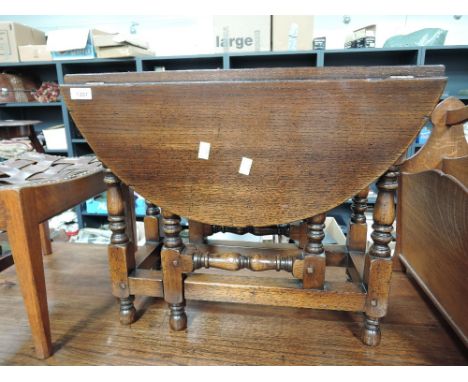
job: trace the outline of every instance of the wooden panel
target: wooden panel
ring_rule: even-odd
[[[143,84],[91,84],[92,100],[70,100],[69,88],[77,85],[62,86],[62,94],[78,127],[100,159],[114,171],[119,178],[153,203],[168,208],[175,213],[205,223],[233,226],[262,226],[300,220],[330,209],[341,203],[368,185],[398,159],[412,141],[439,99],[446,78],[395,78],[304,80],[254,80],[257,70],[247,70],[245,76],[248,80],[175,82]],[[197,159],[200,141],[211,142],[210,160]],[[242,156],[253,159],[250,175],[243,175],[238,172]],[[330,77],[333,71],[319,70],[316,76]],[[293,68],[283,72],[292,74],[299,77]],[[195,79],[201,76],[191,72]],[[418,67],[413,74],[421,73]]]
[[[194,274],[187,275],[184,285],[185,299],[190,299],[210,301],[220,301],[253,304],[283,306],[320,309],[329,309],[351,311],[363,311],[365,302],[365,294],[359,286],[350,282],[326,282],[325,290],[311,289],[303,289],[300,281],[288,278],[281,278],[221,276],[212,274]]]
[[[438,169],[417,174],[409,175],[404,173],[401,180],[402,188],[401,202],[402,206],[401,231],[400,254],[410,266],[426,289],[430,291],[430,296],[438,302],[449,316],[449,322],[455,323],[457,332],[463,333],[463,339],[467,344],[468,328],[468,306],[465,299],[468,294],[467,276],[468,272],[468,192],[467,188],[450,176],[445,176]]]

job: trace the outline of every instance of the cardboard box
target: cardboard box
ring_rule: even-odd
[[[67,150],[67,144],[66,137],[65,128],[63,124],[43,129],[44,137],[46,142],[47,150]]]
[[[122,46],[96,47],[96,54],[98,58],[114,58],[131,57],[154,56],[154,52],[134,46],[130,45],[120,45]]]
[[[313,49],[314,16],[309,16],[299,15],[293,16],[284,15],[280,16],[272,16],[272,51],[286,51],[309,50]]]
[[[18,47],[20,59],[21,62],[36,61],[51,61],[52,57],[50,52],[47,48],[47,45],[25,45]]]
[[[91,59],[96,57],[96,55],[93,43],[93,35],[108,34],[108,33],[93,29],[66,29],[64,30],[59,30],[48,32],[47,47],[51,53],[53,59],[58,60]]]
[[[129,45],[135,46],[144,49],[148,49],[149,45],[147,42],[133,38],[129,36],[121,34],[93,34],[93,41],[95,48],[108,47],[120,46]]]
[[[244,52],[269,51],[271,43],[271,20],[270,16],[214,16],[214,52]]]
[[[0,62],[19,62],[20,59],[18,50],[18,46],[31,44],[36,45],[42,45],[46,43],[46,37],[44,32],[18,23],[8,22],[0,22]]]

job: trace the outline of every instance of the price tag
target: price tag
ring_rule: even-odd
[[[92,89],[90,88],[70,88],[70,98],[73,100],[91,100],[92,98]]]
[[[207,160],[209,159],[210,149],[210,143],[206,142],[200,141],[198,154],[198,158]]]
[[[253,161],[252,159],[246,157],[242,157],[240,166],[239,171],[239,173],[245,175],[249,175]]]

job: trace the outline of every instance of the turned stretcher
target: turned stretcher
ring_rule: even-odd
[[[177,330],[186,328],[185,298],[366,312],[363,342],[375,346],[380,340],[379,319],[386,314],[391,271],[391,252],[389,246],[395,214],[394,196],[397,185],[398,169],[395,165],[429,117],[438,101],[446,82],[443,66],[393,67],[305,68],[161,72],[67,75],[62,90],[63,97],[78,128],[99,158],[107,167],[109,223],[113,233],[109,256],[114,294],[121,299],[121,321],[128,324],[134,320],[133,295],[164,296],[171,309],[170,327]],[[126,214],[120,180],[153,203],[149,208],[154,230],[147,234],[157,243],[164,241],[163,245],[137,268],[133,252],[134,246],[126,233]],[[207,243],[205,238],[216,231],[286,234],[300,245],[257,248]],[[325,248],[322,243],[326,212],[354,196],[347,247],[343,248]],[[377,179],[379,192],[374,213],[373,244],[365,255],[367,228],[365,218],[367,186]],[[288,271],[293,277],[256,277],[200,273],[199,268],[215,268],[223,270]],[[344,267],[348,277],[339,281],[325,279],[326,266]],[[180,237],[180,215],[189,218],[190,241],[185,244]],[[155,205],[163,207],[163,232],[159,233],[157,222],[158,211]],[[163,270],[157,270],[160,259]]]

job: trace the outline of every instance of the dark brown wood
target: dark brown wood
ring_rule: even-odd
[[[202,244],[205,242],[205,237],[212,233],[212,229],[210,233],[206,231],[212,227],[210,226],[193,220],[189,220],[189,240],[191,243],[195,243]]]
[[[371,67],[355,66],[327,68],[317,67],[283,68],[232,69],[228,71],[222,70],[203,70],[152,72],[111,73],[99,74],[73,74],[65,76],[65,84],[85,83],[90,84],[94,82],[103,83],[154,82],[170,82],[203,81],[210,80],[214,81],[259,80],[297,80],[320,79],[358,79],[371,78],[376,79],[394,76],[432,77],[440,77],[445,75],[444,67],[439,65],[431,66],[379,66]]]
[[[364,308],[365,300],[365,294],[358,284],[344,281],[339,282],[327,281],[327,290],[313,289],[304,289],[299,280],[286,278],[233,276],[194,273],[187,276],[184,286],[186,299],[233,302],[237,303],[267,305],[297,307],[319,309],[335,309],[349,311],[360,311]]]
[[[134,191],[129,187],[121,182],[120,186],[123,202],[124,200],[124,212],[126,228],[126,233],[133,252],[137,252],[137,241],[136,220],[134,198],[135,198]]]
[[[369,187],[367,187],[353,197],[353,201],[351,207],[352,212],[347,237],[347,245],[350,251],[356,251],[365,252],[367,243],[367,226],[365,213],[367,209],[367,198],[369,191]]]
[[[229,71],[196,71],[164,74],[152,73],[69,77],[61,92],[78,127],[93,149],[120,179],[153,203],[172,211],[163,213],[165,239],[161,255],[164,293],[171,310],[169,321],[174,330],[186,328],[185,298],[240,302],[248,298],[253,304],[279,300],[279,305],[288,303],[287,291],[303,301],[309,296],[308,306],[349,310],[350,306],[367,314],[363,342],[374,346],[380,339],[378,319],[386,313],[391,271],[390,243],[392,225],[395,217],[393,197],[396,184],[396,168],[390,167],[400,159],[438,101],[446,81],[441,67],[387,68],[288,68]],[[373,244],[360,270],[353,259],[350,268],[351,280],[337,282],[326,278],[326,252],[323,245],[325,212],[362,190],[387,171],[377,186],[380,190],[374,213]],[[307,243],[300,228],[293,234],[304,247],[302,259],[253,252],[248,257],[236,248],[230,251],[190,251],[203,243],[208,231],[263,234],[291,234],[289,223],[307,219]],[[253,282],[246,276],[226,276],[204,275],[193,271],[202,267],[235,270],[244,268],[268,272],[272,269],[287,269],[297,278],[275,279],[275,285],[268,285],[268,276]],[[180,236],[180,214],[195,222],[189,235],[193,246],[185,249]],[[352,228],[351,252],[362,253],[365,248],[365,231]],[[154,295],[158,279],[148,271],[146,277],[139,276],[141,288],[150,288]],[[91,100],[70,99],[71,87],[88,88]],[[353,223],[365,227],[360,199],[354,207]],[[202,143],[210,145],[209,153],[198,154]],[[381,129],[383,121],[392,121],[392,129]],[[247,170],[242,168],[246,158],[253,165]],[[109,131],[119,135],[119,140],[109,139]],[[301,292],[295,292],[293,285],[302,286]],[[339,268],[345,277],[346,269]]]
[[[133,304],[134,296],[130,294],[128,274],[135,269],[135,262],[134,245],[130,241],[127,232],[127,227],[125,213],[125,202],[120,181],[111,171],[107,169],[104,181],[108,188],[107,195],[107,203],[109,227],[112,232],[111,243],[108,247],[109,268],[112,282],[112,291],[114,295],[120,299],[120,323],[127,325],[135,321],[136,310]]]
[[[304,288],[308,289],[312,288],[319,289],[323,289],[325,280],[325,271],[326,261],[324,248],[322,241],[326,234],[324,233],[326,214],[319,214],[307,220],[308,228],[308,242],[303,251],[303,258],[304,262],[302,279]]]
[[[141,295],[155,297],[164,297],[163,289],[162,274],[161,270],[140,269],[136,269],[129,275],[129,287],[131,295]]]
[[[256,253],[246,256],[239,253],[223,253],[221,254],[198,251],[192,254],[193,269],[206,268],[213,268],[222,269],[230,271],[234,271],[245,268],[254,271],[259,271],[274,270],[278,271],[283,270],[290,272],[292,272],[294,260],[299,257],[299,253],[296,257],[272,256],[270,254]]]
[[[39,225],[39,231],[41,244],[42,252],[43,255],[48,255],[52,254],[52,249],[50,237],[50,231],[48,221],[45,221]]]
[[[146,216],[144,217],[145,237],[147,242],[160,242],[159,225],[159,221],[160,211],[158,207],[151,203],[147,203]]]
[[[383,317],[387,313],[388,300],[392,270],[392,266],[391,251],[389,245],[392,239],[393,223],[395,219],[395,192],[398,186],[398,167],[392,166],[377,182],[378,193],[374,209],[373,216],[374,224],[372,225],[373,231],[371,235],[373,243],[366,254],[364,266],[363,281],[367,291],[365,311],[365,319],[362,339],[364,343],[370,346],[375,346],[379,344],[381,337],[379,325],[379,319]]]
[[[289,236],[291,240],[297,241],[298,245],[299,248],[303,248],[307,245],[308,241],[308,239],[307,234],[308,230],[306,222],[302,222],[299,224],[291,224],[290,227],[289,232]]]
[[[39,360],[33,356],[33,342],[28,326],[27,314],[22,303],[20,287],[14,266],[0,274],[0,315],[2,322],[0,329],[0,365],[153,365],[331,365],[468,365],[466,350],[442,319],[437,311],[421,292],[417,284],[400,272],[393,272],[390,298],[391,306],[385,319],[384,334],[380,347],[369,349],[358,338],[361,321],[360,313],[246,304],[194,301],[187,301],[191,313],[190,330],[182,332],[172,332],[167,328],[168,313],[163,299],[137,298],[135,302],[137,310],[146,312],[131,327],[122,325],[115,319],[118,309],[114,298],[109,292],[109,276],[106,246],[65,243],[54,241],[54,256],[44,257],[44,263],[55,353],[46,360]],[[69,279],[73,271],[73,282],[63,282]]]
[[[161,253],[164,293],[164,300],[168,303],[170,310],[170,315],[169,322],[170,326],[173,330],[178,331],[185,329],[187,325],[187,317],[185,312],[185,308],[183,276],[181,264],[181,252],[183,248],[183,244],[179,234],[181,230],[180,221],[180,217],[165,210],[162,211],[163,219],[164,245]]]
[[[402,155],[416,135],[438,100],[445,84],[441,69],[415,67],[403,69],[415,78],[392,77],[389,72],[398,73],[398,68],[361,68],[353,74],[354,69],[332,68],[297,68],[279,69],[268,77],[262,76],[265,70],[227,71],[192,71],[181,75],[185,79],[177,82],[164,81],[168,75],[157,73],[141,76],[127,73],[127,84],[83,84],[83,77],[69,77],[61,88],[64,99],[78,127],[100,159],[110,167],[120,179],[150,201],[189,219],[224,226],[267,226],[301,220],[333,208],[371,183]],[[70,99],[70,87],[90,87],[93,97],[91,101]],[[198,148],[201,141],[211,143],[210,160],[198,159]],[[243,156],[254,160],[249,175],[239,174],[239,166]],[[381,129],[382,120],[392,120],[392,129]],[[109,130],[120,136],[118,140],[112,139]],[[356,117],[356,110],[361,110],[365,104],[365,112]],[[272,173],[272,163],[281,163]],[[254,206],[262,206],[260,214]],[[121,113],[125,104],[125,116]]]

